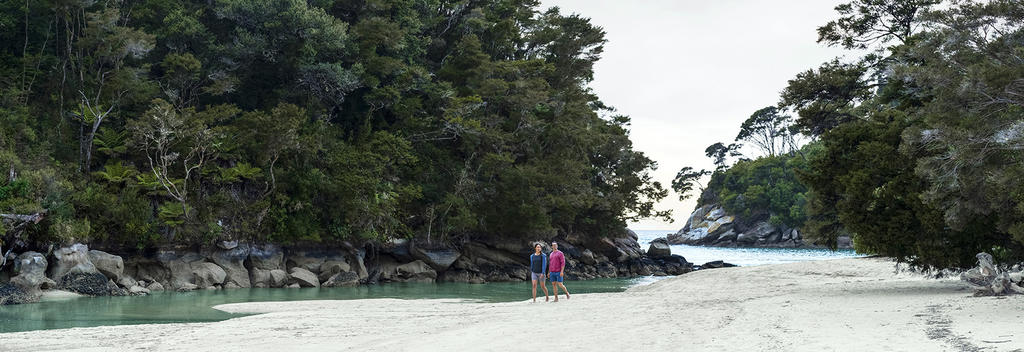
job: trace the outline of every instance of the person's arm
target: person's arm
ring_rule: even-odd
[[[562,268],[560,272],[564,275],[564,274],[566,267],[566,262],[564,254],[564,251],[563,253],[559,259],[561,265],[561,269]]]
[[[547,255],[543,255],[543,268],[542,273],[546,275],[548,275],[548,259]]]

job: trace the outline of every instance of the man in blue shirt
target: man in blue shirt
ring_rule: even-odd
[[[543,290],[545,294],[545,301],[549,301],[548,291],[544,281],[547,270],[547,262],[548,264],[547,256],[542,251],[542,245],[539,243],[535,243],[535,253],[530,256],[530,265],[532,284],[533,302],[536,302],[538,281],[540,281]]]

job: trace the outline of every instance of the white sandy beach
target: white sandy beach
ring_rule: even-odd
[[[471,303],[448,300],[393,300],[308,301],[231,304],[215,307],[228,312],[264,313],[213,323],[113,326],[0,334],[0,351],[92,350],[241,351],[245,350],[298,351],[520,351],[544,349],[559,351],[916,351],[1010,351],[1024,348],[1024,297],[975,297],[957,280],[934,280],[907,273],[895,274],[892,261],[861,258],[699,271],[620,293],[579,295],[557,303]]]

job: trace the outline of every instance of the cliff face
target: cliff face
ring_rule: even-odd
[[[680,244],[725,247],[799,248],[821,248],[821,246],[805,241],[798,229],[774,225],[766,220],[760,221],[748,221],[726,212],[719,204],[708,204],[697,208],[689,217],[685,226],[678,232],[667,237],[668,241],[673,244]],[[840,237],[838,245],[840,249],[852,249],[852,242],[849,237]]]

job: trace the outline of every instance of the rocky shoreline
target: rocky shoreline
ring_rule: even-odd
[[[723,247],[786,248],[823,248],[825,247],[805,240],[798,229],[789,228],[783,225],[775,225],[765,219],[743,219],[733,214],[729,214],[722,206],[715,204],[709,204],[698,207],[689,217],[685,226],[675,234],[670,234],[666,238],[670,244],[678,244]],[[846,236],[842,236],[838,239],[837,248],[842,249],[853,249],[852,240]]]
[[[56,289],[94,296],[113,295],[140,295],[163,290],[187,291],[205,289],[354,286],[390,282],[455,282],[478,283],[529,280],[528,259],[533,240],[513,240],[484,237],[443,244],[407,239],[394,240],[386,243],[364,243],[358,246],[347,242],[337,246],[286,246],[220,240],[216,245],[132,250],[91,249],[85,244],[78,243],[57,249],[48,254],[32,251],[8,256],[6,265],[0,268],[0,305],[27,303],[37,301],[43,290]],[[571,236],[556,239],[567,258],[567,279],[584,280],[593,278],[678,275],[701,268],[672,253],[666,241],[655,241],[646,252],[638,245],[636,234],[629,231],[619,236],[598,238]],[[706,268],[721,267],[722,263],[706,263]]]

